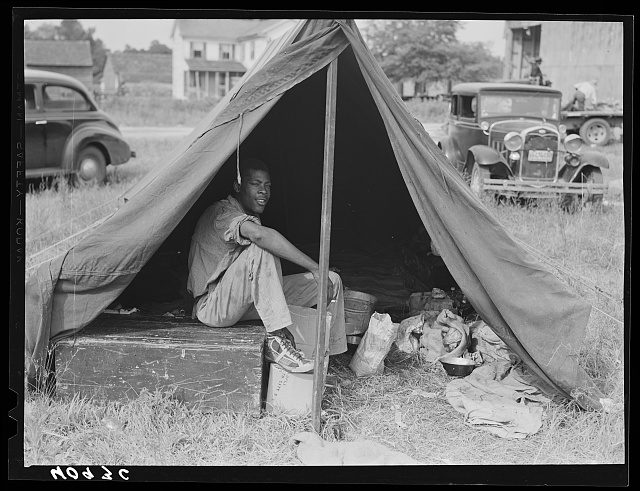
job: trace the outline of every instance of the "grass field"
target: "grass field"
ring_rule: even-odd
[[[443,396],[448,378],[440,366],[423,365],[417,357],[403,360],[390,356],[383,375],[358,380],[347,366],[349,355],[339,355],[331,359],[330,371],[338,380],[325,394],[323,437],[329,441],[367,439],[379,442],[428,464],[556,464],[623,463],[625,459],[625,432],[623,412],[599,413],[579,411],[573,403],[547,405],[541,431],[527,439],[511,441],[468,427]],[[102,405],[86,400],[58,401],[28,394],[25,404],[24,453],[26,465],[299,465],[291,438],[298,431],[311,429],[311,418],[268,415],[258,419],[246,414],[207,413],[179,404],[167,394],[145,393],[138,399],[125,404]],[[486,199],[486,204],[514,237],[530,246],[564,269],[550,268],[594,306],[617,319],[623,319],[622,305],[624,264],[624,218],[620,194],[613,193],[600,214],[589,209],[570,215],[561,211],[555,202],[534,207],[500,205]],[[27,268],[64,249],[65,245],[34,257],[37,252],[82,229],[115,209],[116,198],[152,167],[178,142],[174,139],[148,141],[141,139],[131,142],[139,157],[116,171],[110,169],[109,184],[97,189],[74,190],[62,184],[58,190],[47,189],[27,194]],[[624,402],[624,337],[622,325],[594,309],[579,360],[607,396],[617,403]],[[619,179],[622,174],[622,144],[613,144],[604,149],[613,163],[606,179]],[[613,299],[593,292],[593,284],[612,295]],[[398,409],[404,428],[395,423]],[[436,397],[422,397],[426,391]],[[105,203],[104,209],[90,210]]]

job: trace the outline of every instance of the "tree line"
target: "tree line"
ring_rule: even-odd
[[[72,19],[66,19],[61,21],[59,25],[48,23],[43,23],[33,30],[25,22],[24,29],[24,39],[43,40],[60,40],[89,41],[93,63],[93,75],[101,73],[105,63],[107,55],[110,51],[105,45],[101,39],[95,37],[95,28],[91,28],[85,29],[79,21]],[[156,40],[152,40],[148,49],[138,49],[134,48],[129,45],[125,45],[124,52],[147,53],[164,53],[169,54],[172,52],[170,48]]]
[[[502,61],[492,54],[483,43],[462,43],[456,37],[461,25],[460,21],[450,20],[426,20],[400,19],[398,20],[374,20],[363,30],[363,34],[374,56],[380,64],[386,75],[394,82],[409,78],[425,83],[451,81],[459,82],[470,81],[485,81],[498,78],[502,70]],[[32,31],[26,23],[24,29],[24,39],[89,40],[94,64],[93,68],[94,74],[100,73],[104,65],[108,51],[102,40],[95,37],[95,28],[85,29],[78,20],[64,19],[57,25],[45,22]],[[172,49],[156,40],[152,40],[148,49],[136,49],[127,44],[123,52],[146,53],[170,53]]]
[[[457,82],[478,81],[487,81],[500,77],[502,72],[502,60],[493,55],[484,43],[462,43],[457,38],[457,33],[461,26],[460,21],[450,20],[425,20],[402,19],[398,20],[376,20],[371,22],[363,32],[364,36],[371,51],[385,73],[394,83],[408,78],[425,83],[451,81]]]

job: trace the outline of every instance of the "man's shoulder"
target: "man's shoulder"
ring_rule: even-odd
[[[236,211],[241,212],[237,205],[231,197],[228,197],[217,201],[211,204],[204,210],[203,215],[215,216],[222,213],[226,213]]]

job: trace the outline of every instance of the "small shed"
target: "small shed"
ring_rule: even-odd
[[[24,47],[24,55],[25,67],[35,69],[51,71],[74,77],[86,86],[89,90],[93,92],[93,62],[90,41],[49,40],[25,40]]]

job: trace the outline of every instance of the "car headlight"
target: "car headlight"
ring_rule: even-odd
[[[480,124],[481,129],[484,131],[488,131],[490,126],[488,122],[486,121],[482,121]]]
[[[504,141],[505,147],[510,151],[516,151],[521,148],[523,144],[523,140],[521,136],[518,132],[510,132],[505,135]]]
[[[564,140],[564,145],[566,150],[571,153],[578,153],[581,149],[583,145],[583,141],[579,135],[572,134],[567,136]]]

